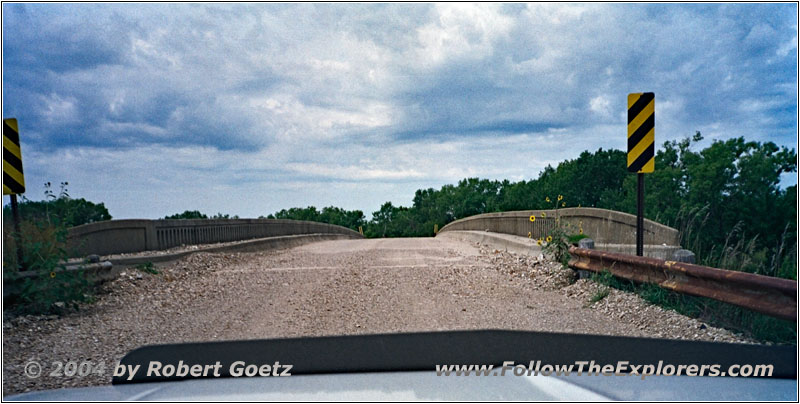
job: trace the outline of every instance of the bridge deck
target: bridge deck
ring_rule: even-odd
[[[125,275],[107,285],[97,302],[65,318],[20,318],[4,320],[4,394],[17,393],[23,390],[110,383],[110,375],[68,379],[45,377],[37,379],[25,378],[22,367],[31,357],[48,364],[55,361],[84,360],[103,361],[109,366],[130,350],[141,345],[176,342],[414,331],[499,328],[508,329],[733,341],[738,339],[725,330],[702,326],[700,322],[646,304],[637,297],[613,289],[606,298],[590,306],[589,301],[599,287],[584,279],[570,285],[571,272],[552,262],[540,262],[537,257],[515,255],[463,241],[444,238],[413,238],[405,239],[368,239],[325,241],[285,250],[254,253],[196,254],[159,267],[157,276],[130,268]]]

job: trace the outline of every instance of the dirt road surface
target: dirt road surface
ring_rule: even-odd
[[[4,312],[3,331],[3,395],[41,389],[108,384],[111,378],[110,368],[127,352],[144,344],[285,337],[493,328],[746,342],[742,337],[653,306],[628,293],[612,290],[603,300],[591,303],[601,286],[584,279],[576,282],[572,271],[538,257],[516,255],[461,241],[438,238],[332,240],[281,251],[228,254],[195,254],[184,259],[157,267],[159,274],[151,274],[130,268],[116,280],[105,284],[95,303],[85,305],[80,311],[64,316],[14,316]],[[107,364],[106,372],[83,377],[49,377],[54,361],[90,361]],[[43,365],[43,375],[34,379],[25,376],[24,366],[33,360]]]

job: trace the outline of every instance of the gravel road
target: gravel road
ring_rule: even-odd
[[[635,295],[615,290],[598,302],[589,302],[601,287],[585,279],[576,281],[572,271],[538,257],[517,255],[466,242],[439,238],[331,240],[286,250],[256,253],[216,254],[199,253],[158,267],[159,275],[128,268],[118,279],[104,284],[96,302],[64,317],[15,317],[3,312],[3,395],[52,388],[109,384],[110,370],[84,377],[51,377],[52,362],[83,361],[104,362],[110,367],[130,350],[145,344],[199,341],[441,330],[494,328],[741,342],[751,342],[738,335],[648,304]],[[24,365],[32,360],[42,363],[44,373],[33,380],[24,375]]]

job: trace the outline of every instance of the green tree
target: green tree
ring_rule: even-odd
[[[45,186],[45,199],[40,201],[32,201],[23,197],[18,206],[21,220],[25,221],[55,223],[69,227],[113,219],[103,203],[93,203],[82,198],[72,199],[67,191],[67,182],[61,183],[61,190],[57,196],[51,189],[49,181]],[[3,217],[5,223],[11,223],[12,217],[10,205],[3,207]]]
[[[421,235],[424,231],[418,221],[418,218],[414,217],[412,210],[407,207],[394,207],[391,202],[386,202],[381,207],[379,211],[373,212],[373,219],[369,224],[365,235],[368,237],[408,237]]]
[[[359,210],[348,211],[337,207],[330,206],[331,207],[324,207],[320,213],[319,221],[326,223],[333,224],[349,228],[355,230],[357,230],[359,226],[362,226],[366,224],[365,218],[363,212]]]
[[[326,207],[319,211],[313,205],[305,208],[295,208],[285,209],[268,216],[268,218],[285,219],[312,221],[333,224],[349,228],[353,230],[357,230],[359,226],[365,225],[366,221],[363,212],[359,210],[349,211],[334,206]]]
[[[782,174],[796,171],[796,151],[767,142],[750,142],[737,138],[713,142],[703,150],[693,150],[704,137],[698,132],[690,138],[666,142],[656,154],[656,171],[645,176],[645,217],[679,229],[683,238],[681,244],[693,250],[704,263],[713,266],[735,261],[735,269],[796,277],[796,186],[781,190],[778,183]],[[455,184],[447,184],[438,189],[431,188],[416,190],[411,207],[394,206],[391,202],[384,203],[367,224],[360,210],[350,212],[334,207],[326,207],[321,213],[315,207],[293,208],[277,212],[274,217],[327,222],[356,229],[366,223],[365,236],[377,237],[433,236],[433,225],[443,226],[457,219],[483,213],[527,209],[549,209],[554,206],[544,200],[563,194],[565,206],[598,207],[636,214],[637,174],[627,172],[625,151],[600,149],[594,152],[584,151],[575,159],[563,161],[554,167],[549,165],[535,178],[516,182],[466,178]]]
[[[304,220],[309,221],[320,221],[320,213],[314,206],[310,206],[305,208],[291,208],[287,210],[285,209],[275,213],[275,218],[278,219]]]
[[[164,219],[208,219],[208,216],[196,210],[191,211],[189,210],[184,211],[184,212],[171,215],[164,217]]]
[[[239,217],[238,215],[234,215],[232,216],[228,214],[217,213],[217,214],[210,217],[210,219],[239,219]]]

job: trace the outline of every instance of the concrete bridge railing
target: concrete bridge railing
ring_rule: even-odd
[[[557,219],[563,227],[568,225],[568,233],[576,234],[581,230],[594,240],[598,249],[628,253],[635,252],[636,232],[636,216],[620,212],[596,208],[565,208],[556,210],[530,210],[481,214],[457,220],[443,227],[440,232],[460,230],[485,231],[528,237],[529,231],[532,238],[546,237],[551,230],[556,227]],[[644,233],[645,255],[657,257],[670,257],[672,253],[679,248],[679,230],[648,220],[644,220]],[[535,221],[530,220],[530,216],[535,216]]]
[[[362,237],[359,233],[345,227],[323,223],[305,221],[278,219],[199,219],[177,220],[148,220],[133,219],[129,220],[113,220],[88,224],[74,227],[69,230],[67,247],[71,255],[80,256],[91,254],[106,255],[168,249],[175,246],[237,241],[269,237],[309,234],[340,234],[356,238]]]

